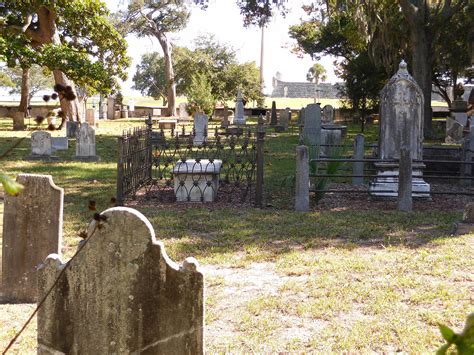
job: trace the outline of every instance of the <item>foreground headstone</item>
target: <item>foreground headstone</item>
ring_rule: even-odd
[[[23,191],[17,196],[6,195],[3,219],[2,273],[3,293],[4,298],[8,301],[17,303],[22,302],[35,302],[37,298],[37,267],[44,259],[45,255],[61,252],[63,209],[63,189],[56,186],[50,175],[20,174],[16,181],[24,186]]]
[[[99,161],[100,159],[96,154],[96,150],[95,129],[86,123],[82,123],[77,133],[76,138],[76,155],[74,159],[84,161]]]
[[[97,228],[96,221],[91,222],[88,233],[89,239],[75,259],[64,272],[59,282],[38,313],[38,354],[204,354],[204,278],[194,258],[187,258],[181,267],[169,259],[162,243],[156,240],[152,225],[139,211],[123,207],[116,207],[101,213],[106,219],[102,228]],[[39,297],[43,296],[51,288],[61,269],[65,267],[57,255],[50,255],[38,271]]]
[[[206,140],[207,142],[208,122],[208,116],[204,114],[200,113],[196,113],[194,116],[194,133],[193,144],[198,146],[202,145]]]
[[[236,103],[235,107],[235,111],[234,124],[241,125],[247,124],[246,123],[246,118],[244,115],[244,109],[242,93],[241,92],[239,88],[237,95]]]
[[[388,197],[395,198],[398,194],[398,183],[399,165],[397,161],[400,157],[401,148],[405,147],[410,150],[413,160],[423,160],[423,94],[421,89],[407,70],[407,64],[402,61],[397,72],[384,87],[380,94],[381,101],[380,112],[379,159],[395,160],[391,162],[376,163],[377,175],[374,181],[370,183],[369,192],[373,197]],[[430,185],[423,180],[422,171],[424,164],[420,163],[413,163],[412,193],[414,198],[430,198]]]
[[[31,150],[32,154],[24,158],[24,160],[42,160],[47,161],[56,160],[60,159],[56,156],[52,156],[52,141],[51,134],[46,131],[34,131],[31,136]]]

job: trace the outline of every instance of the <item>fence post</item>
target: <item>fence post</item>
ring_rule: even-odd
[[[295,193],[295,210],[304,212],[309,211],[309,164],[308,147],[304,145],[300,145],[296,147],[296,170]]]
[[[263,194],[264,172],[264,146],[265,128],[263,122],[263,118],[260,114],[258,121],[257,129],[256,133],[257,137],[257,163],[256,180],[255,203],[256,207],[263,207]]]
[[[118,206],[122,206],[124,202],[123,189],[123,153],[124,137],[122,136],[118,138],[118,150],[117,171],[116,194],[116,203]]]
[[[469,139],[467,144],[463,146],[463,159],[466,163],[461,166],[462,171],[461,172],[461,177],[472,177],[472,164],[470,164],[474,155],[474,129],[471,129],[469,133]],[[471,186],[473,180],[469,180],[461,179],[461,185],[466,186]]]
[[[408,212],[412,211],[412,165],[411,150],[406,147],[402,147],[400,151],[399,170],[398,193],[398,210]]]
[[[363,134],[357,134],[354,140],[354,147],[353,158],[357,160],[362,160],[364,157],[364,144],[365,139]],[[364,181],[364,177],[360,177],[364,174],[364,162],[353,162],[353,175],[357,175],[354,177],[352,177],[352,185],[362,185]]]
[[[147,153],[148,173],[147,171],[148,177],[148,181],[152,181],[153,161],[153,154],[152,133],[152,129],[150,126],[146,131],[145,146],[146,144]],[[163,139],[165,139],[164,136]]]

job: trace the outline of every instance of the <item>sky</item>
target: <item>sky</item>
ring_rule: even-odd
[[[213,34],[219,42],[231,45],[237,52],[239,62],[255,61],[260,67],[260,50],[261,34],[260,29],[255,27],[247,29],[243,27],[243,19],[234,0],[209,0],[209,8],[204,11],[196,7],[192,10],[189,22],[186,28],[178,33],[170,34],[172,43],[179,46],[191,46],[195,38],[203,34]],[[279,71],[284,81],[306,81],[306,74],[308,70],[315,63],[308,54],[300,58],[290,52],[291,45],[294,43],[288,34],[288,27],[299,22],[304,13],[301,8],[301,4],[309,0],[292,0],[287,3],[291,11],[285,18],[276,15],[265,30],[264,66],[265,93],[271,94],[272,88],[272,77]],[[137,38],[129,34],[126,38],[129,44],[128,55],[134,60],[129,70],[129,79],[122,84],[122,90],[125,96],[138,95],[140,94],[130,88],[134,85],[132,79],[141,57],[144,53],[155,51],[162,52],[157,40],[153,38]],[[327,82],[335,82],[337,79],[334,74],[332,62],[335,58],[323,57],[320,61],[327,71]],[[118,11],[120,5],[127,1],[119,0],[105,0],[111,12]]]

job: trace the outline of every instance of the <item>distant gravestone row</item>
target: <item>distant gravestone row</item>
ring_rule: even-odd
[[[28,160],[55,161],[60,159],[52,153],[59,150],[68,150],[69,146],[68,142],[68,138],[73,132],[76,139],[76,154],[74,158],[76,160],[87,161],[99,161],[100,159],[96,154],[96,150],[95,129],[87,123],[67,122],[66,126],[67,136],[65,137],[52,137],[49,131],[36,131],[31,134],[31,154],[23,159]]]
[[[170,260],[165,251],[162,243],[156,240],[152,225],[141,213],[130,208],[116,207],[102,213],[101,229],[94,219],[89,226],[86,239],[81,242],[76,257],[67,264],[62,264],[60,257],[61,250],[64,191],[53,183],[50,175],[19,174],[16,180],[25,187],[18,196],[6,196],[4,209],[2,259],[2,300],[9,302],[35,302],[44,299],[37,316],[38,354],[67,353],[101,354],[110,353],[181,353],[204,354],[204,278],[194,258],[187,258],[181,266]]]

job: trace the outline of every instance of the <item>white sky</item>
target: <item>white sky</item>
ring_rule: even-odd
[[[172,43],[181,46],[190,46],[200,34],[213,34],[219,42],[227,43],[237,50],[237,57],[240,62],[253,61],[260,67],[260,43],[261,33],[259,28],[243,28],[243,20],[239,10],[234,0],[209,0],[209,6],[207,10],[203,11],[197,8],[193,8],[189,23],[183,31],[171,34]],[[304,13],[301,8],[301,4],[309,0],[289,0],[290,13],[284,18],[276,16],[265,30],[264,75],[266,93],[271,93],[272,87],[272,78],[278,70],[282,74],[283,81],[306,81],[306,74],[308,70],[315,62],[307,55],[303,58],[299,58],[290,52],[291,40],[288,34],[288,27],[299,22]],[[127,40],[129,45],[128,54],[132,57],[133,62],[129,70],[129,78],[122,86],[125,95],[134,95],[139,94],[130,89],[133,85],[132,79],[136,66],[140,61],[141,55],[148,52],[157,51],[161,52],[161,48],[156,39],[152,38],[138,38],[128,35]],[[336,78],[333,71],[333,58],[325,57],[320,62],[327,70],[327,82],[335,82]],[[110,10],[114,12],[127,0],[105,0]]]

